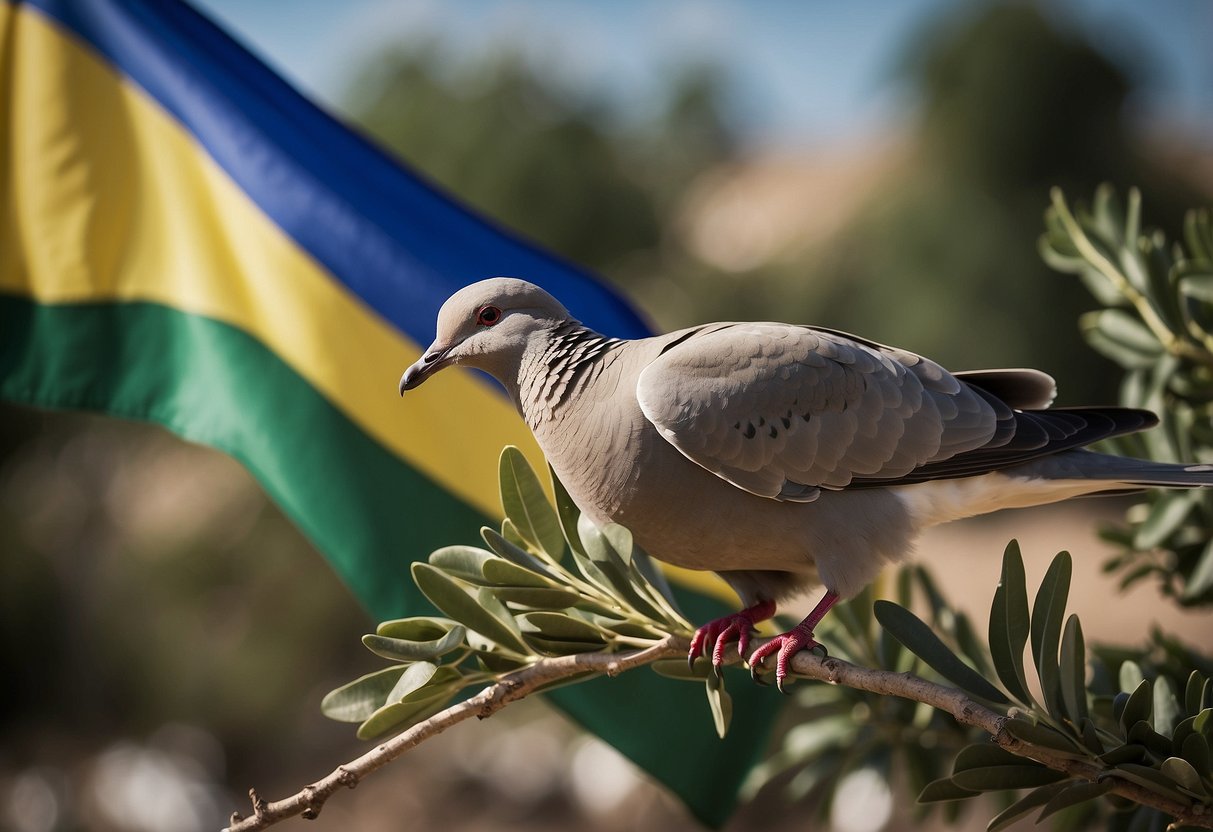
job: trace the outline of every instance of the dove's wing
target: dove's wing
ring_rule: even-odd
[[[816,498],[819,488],[841,489],[860,479],[893,482],[925,465],[1008,440],[1016,415],[996,398],[958,380],[938,365],[919,356],[825,330],[774,323],[737,323],[701,329],[671,345],[639,374],[636,392],[641,409],[664,437],[689,459],[748,492],[782,500],[807,501]]]

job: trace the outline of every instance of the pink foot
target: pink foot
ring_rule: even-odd
[[[790,661],[795,654],[805,649],[811,650],[821,647],[824,652],[826,648],[814,639],[814,628],[829,610],[839,599],[838,593],[829,590],[811,613],[799,624],[788,632],[777,636],[753,652],[749,659],[752,676],[758,681],[758,672],[766,658],[773,654],[777,654],[776,665],[776,685],[780,691],[786,693],[784,682],[788,674]]]
[[[692,639],[688,655],[688,663],[693,666],[695,659],[704,653],[708,645],[712,646],[711,658],[714,671],[719,675],[724,661],[724,652],[730,642],[736,639],[739,652],[743,657],[746,653],[755,623],[773,617],[776,607],[774,601],[762,601],[744,610],[712,621],[697,629]]]

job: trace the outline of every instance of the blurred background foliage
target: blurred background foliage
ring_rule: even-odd
[[[384,146],[483,213],[617,283],[665,329],[715,319],[777,318],[845,329],[931,355],[949,367],[1037,366],[1058,376],[1062,404],[1114,401],[1121,372],[1082,343],[1076,319],[1096,304],[1077,281],[1049,273],[1035,247],[1050,185],[1088,195],[1099,182],[1141,186],[1153,225],[1179,230],[1183,210],[1213,199],[1207,138],[1133,128],[1125,104],[1140,79],[1027,3],[983,3],[928,22],[890,65],[915,90],[919,105],[899,128],[844,145],[771,150],[747,143],[725,104],[734,91],[728,68],[699,64],[670,68],[662,103],[647,120],[620,120],[605,103],[539,73],[510,49],[456,60],[423,35],[370,56],[345,97],[344,111]],[[0,829],[215,829],[252,782],[266,794],[286,793],[358,750],[350,732],[319,715],[323,692],[376,666],[349,646],[370,624],[319,558],[233,461],[146,427],[89,416],[45,413],[0,406],[0,665]],[[690,823],[680,810],[611,754],[541,708],[476,725],[475,744],[456,737],[431,745],[424,765],[411,761],[320,817],[319,828],[398,828],[402,811],[419,824],[443,822],[441,803],[417,796],[477,789],[492,800],[460,810],[463,828],[660,828]],[[790,829],[795,817],[768,802],[747,806],[730,828]],[[524,735],[532,741],[526,763],[511,751]]]

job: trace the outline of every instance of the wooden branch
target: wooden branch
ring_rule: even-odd
[[[510,703],[523,698],[548,684],[592,671],[610,676],[663,659],[685,657],[689,642],[682,638],[669,636],[648,648],[628,653],[588,653],[544,659],[511,674],[463,702],[446,709],[394,737],[285,799],[267,803],[250,788],[254,814],[246,819],[234,812],[226,832],[249,832],[266,828],[296,814],[314,820],[324,803],[341,787],[353,788],[365,777],[424,741],[473,716],[485,719]],[[958,722],[984,730],[1000,746],[1017,755],[1033,759],[1050,768],[1094,783],[1110,771],[1085,761],[1066,758],[1046,748],[1028,744],[1005,731],[1007,717],[968,697],[965,693],[910,674],[864,668],[836,658],[821,658],[803,651],[793,658],[791,669],[801,677],[924,703],[953,716]],[[1129,781],[1116,779],[1110,792],[1175,818],[1175,825],[1213,829],[1213,813],[1169,799]],[[732,664],[741,663],[734,647],[725,659]]]
[[[645,649],[626,653],[587,653],[543,659],[528,667],[514,672],[466,700],[442,711],[382,743],[356,759],[340,766],[324,778],[306,786],[299,792],[280,801],[266,802],[252,789],[248,790],[254,809],[253,815],[246,818],[234,812],[224,832],[249,832],[263,829],[295,815],[310,819],[316,818],[325,802],[341,787],[353,788],[366,776],[399,757],[415,746],[474,716],[484,719],[547,684],[589,672],[604,673],[609,676],[679,654],[685,655],[687,643],[670,636]]]

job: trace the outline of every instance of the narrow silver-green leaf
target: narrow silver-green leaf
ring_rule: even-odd
[[[1080,317],[1079,322],[1083,335],[1092,348],[1124,367],[1131,369],[1150,366],[1164,354],[1163,347],[1144,325],[1139,322],[1131,313],[1119,308],[1113,308],[1086,313]]]
[[[662,676],[673,679],[689,681],[704,681],[711,673],[711,661],[705,657],[697,657],[693,666],[689,666],[687,661],[683,659],[672,659],[656,661],[650,665],[653,671]]]
[[[1180,791],[1176,783],[1156,769],[1147,766],[1128,763],[1124,763],[1108,771],[1104,776],[1122,778],[1138,784],[1152,791],[1187,805],[1191,803],[1191,797]]]
[[[1205,677],[1199,671],[1193,670],[1189,676],[1185,685],[1184,706],[1186,715],[1193,716],[1199,713],[1202,708],[1201,697],[1205,681]]]
[[[1182,525],[1194,506],[1194,501],[1189,494],[1181,492],[1177,493],[1164,492],[1156,495],[1147,518],[1135,529],[1133,547],[1139,550],[1149,550],[1159,545]]]
[[[399,702],[423,687],[435,676],[439,669],[438,665],[424,661],[418,661],[407,666],[386,698],[386,705]]]
[[[556,511],[548,501],[537,476],[519,449],[508,445],[502,452],[499,465],[502,504],[505,514],[511,520],[525,540],[539,548],[554,560],[558,560],[562,557],[565,545],[564,537]]]
[[[1068,787],[1069,781],[1062,781],[1034,789],[1022,798],[1005,809],[990,820],[987,826],[987,832],[999,832],[1029,814],[1037,808],[1047,804],[1049,800]]]
[[[359,726],[357,733],[359,739],[370,740],[392,731],[400,731],[412,726],[440,711],[463,686],[457,672],[450,668],[439,668],[441,676],[437,675],[431,680],[431,684],[416,690],[399,701],[387,704],[380,708]]]
[[[360,677],[329,692],[321,701],[321,712],[331,719],[346,722],[361,722],[365,720],[386,702],[387,697],[405,670],[405,666],[393,666]]]
[[[1019,765],[1025,763],[1024,758],[1005,749],[991,741],[967,745],[958,754],[953,764],[953,773],[979,768],[984,768],[994,766]]]
[[[1191,763],[1184,758],[1171,756],[1164,760],[1159,768],[1161,772],[1176,783],[1193,792],[1200,793],[1204,792],[1201,782],[1201,777]]]
[[[1033,701],[1028,689],[1023,664],[1023,651],[1029,636],[1029,618],[1023,561],[1017,541],[1011,540],[1005,549],[1000,581],[994,595],[989,622],[989,642],[995,670],[1005,689],[1021,703],[1029,704]]]
[[[1030,788],[1046,785],[1067,778],[1067,775],[1042,766],[1026,765],[994,766],[967,770],[953,774],[952,779],[959,787],[975,791],[995,791]]]
[[[705,683],[707,696],[717,734],[722,739],[726,736],[732,715],[732,700],[725,687],[722,679],[713,673],[708,675]]]
[[[447,633],[458,624],[452,619],[428,616],[383,621],[376,627],[376,635],[412,641],[428,641],[442,638]]]
[[[550,568],[533,555],[495,530],[489,527],[481,527],[481,537],[493,552],[502,558],[533,572],[551,576],[555,567]]]
[[[1096,782],[1079,782],[1069,786],[1051,798],[1046,804],[1035,822],[1039,823],[1051,815],[1064,809],[1101,797],[1111,791],[1115,785],[1110,779]]]
[[[1087,699],[1085,645],[1081,625],[1076,615],[1071,615],[1067,621],[1061,640],[1059,673],[1061,685],[1062,699],[1066,716],[1075,727],[1081,726],[1089,714]]]
[[[1164,736],[1170,736],[1181,716],[1180,706],[1169,678],[1161,675],[1155,680],[1153,692],[1154,698],[1152,718],[1152,723],[1155,731]]]
[[[1130,695],[1120,716],[1120,722],[1127,735],[1128,731],[1137,723],[1149,720],[1152,712],[1153,698],[1151,685],[1148,680],[1142,680]]]
[[[1196,566],[1193,570],[1184,588],[1183,600],[1189,601],[1198,599],[1213,586],[1213,539],[1205,547]]]
[[[413,563],[412,568],[414,581],[425,596],[445,614],[486,638],[525,655],[530,651],[513,628],[513,623],[508,614],[503,617],[491,613],[484,607],[482,598],[474,598],[454,579],[429,564]]]
[[[488,588],[499,601],[544,610],[562,610],[576,605],[581,598],[578,594],[568,590],[556,588],[521,587],[507,586],[494,586]]]
[[[927,626],[911,612],[888,601],[879,600],[874,603],[874,613],[879,623],[908,649],[921,658],[940,675],[972,693],[988,700],[1004,704],[1009,702],[1006,696],[988,681],[958,658]]]
[[[981,792],[964,789],[958,786],[949,778],[942,778],[928,783],[919,794],[915,802],[922,804],[969,799],[980,794]]]
[[[1184,739],[1181,748],[1181,755],[1193,768],[1200,776],[1206,778],[1213,777],[1213,755],[1211,751],[1209,742],[1202,734],[1192,733]]]
[[[398,661],[416,661],[437,659],[453,651],[463,644],[466,631],[462,625],[457,625],[441,637],[433,640],[418,641],[395,638],[372,634],[364,635],[362,639],[364,645],[373,652],[385,658]]]
[[[1031,627],[1032,649],[1046,706],[1052,716],[1059,719],[1064,718],[1058,662],[1058,651],[1072,571],[1072,561],[1069,553],[1062,551],[1054,558],[1039,588],[1033,608]]]
[[[608,640],[609,636],[590,623],[561,613],[540,611],[518,615],[518,619],[522,626],[522,631],[526,636],[535,633],[550,640],[576,641],[603,644]]]
[[[1048,749],[1055,754],[1072,759],[1089,759],[1091,755],[1086,750],[1075,738],[1042,724],[1034,724],[1024,719],[1010,719],[1004,725],[1004,731],[1029,744]]]
[[[494,557],[493,553],[475,547],[463,545],[452,545],[435,550],[428,558],[429,563],[456,577],[476,583],[484,583],[483,564]]]
[[[544,574],[522,566],[502,558],[492,557],[483,564],[482,571],[484,579],[492,585],[501,586],[515,586],[545,588],[561,588],[559,583],[547,578]]]
[[[578,523],[581,513],[564,486],[557,476],[555,471],[549,464],[549,472],[555,498],[557,515],[565,539],[571,551],[579,552],[582,556],[586,554],[578,533]]]

